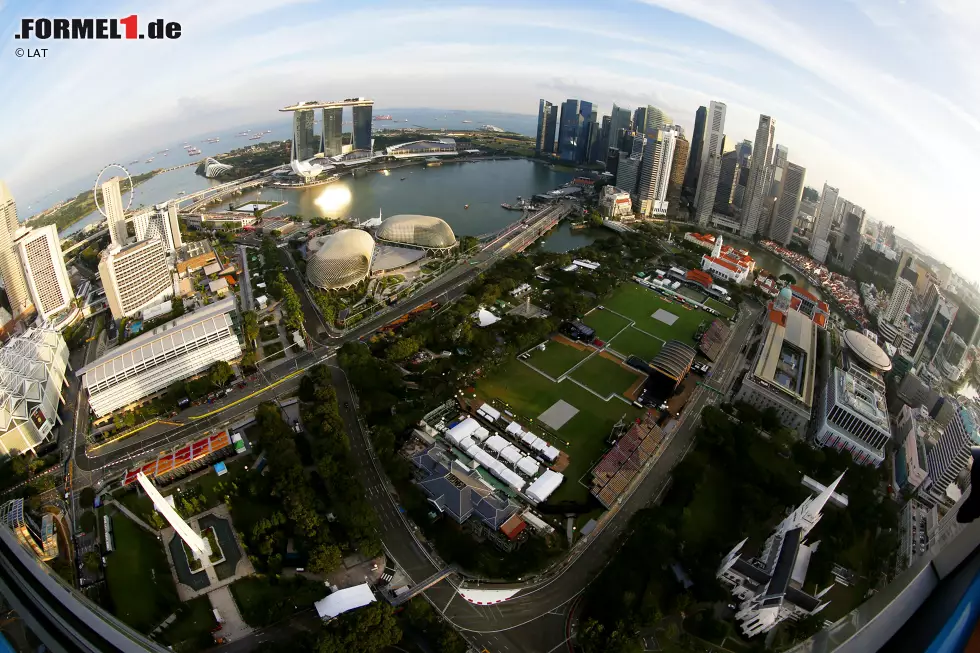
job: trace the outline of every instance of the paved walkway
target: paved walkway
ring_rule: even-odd
[[[208,593],[208,598],[213,609],[217,610],[223,620],[221,629],[218,634],[228,642],[240,639],[250,634],[253,629],[244,622],[229,587],[226,585]]]

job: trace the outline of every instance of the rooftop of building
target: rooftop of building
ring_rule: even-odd
[[[191,326],[222,314],[231,312],[235,310],[235,297],[228,298],[211,304],[161,325],[128,341],[122,345],[109,349],[100,357],[94,361],[76,370],[76,375],[81,376],[99,367],[134,351],[144,346],[151,345],[156,341],[175,331]]]
[[[845,371],[839,368],[835,368],[834,375],[838,390],[838,401],[847,405],[867,420],[885,431],[890,431],[890,426],[884,394],[873,384],[868,381],[867,375],[860,372]]]
[[[843,333],[843,341],[850,351],[865,365],[879,372],[886,372],[892,369],[892,363],[885,351],[873,340],[863,333],[855,330],[848,330]]]
[[[763,346],[753,371],[755,377],[774,385],[803,403],[809,409],[812,405],[815,380],[814,375],[816,352],[816,331],[814,323],[806,315],[795,310],[785,312],[770,310],[770,325],[764,341]]]

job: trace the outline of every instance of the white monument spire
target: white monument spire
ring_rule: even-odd
[[[163,515],[200,562],[204,565],[209,565],[211,552],[209,544],[198,534],[193,531],[190,527],[178,514],[157,489],[150,480],[141,471],[137,476],[138,482],[153,502],[155,509]]]

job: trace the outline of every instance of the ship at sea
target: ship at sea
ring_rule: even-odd
[[[208,143],[218,143],[220,140],[220,138],[216,137],[212,138],[210,138],[205,141]]]
[[[152,163],[154,159],[152,156],[145,161],[145,163]]]
[[[393,116],[386,114],[383,115],[379,115],[374,117],[373,120],[376,121],[391,121]]]
[[[201,154],[201,150],[195,147],[192,147],[187,150],[188,155],[191,156],[197,155]]]
[[[470,120],[462,120],[463,125],[464,124],[469,124],[473,122]]]
[[[258,133],[249,137],[249,140],[258,140],[262,138],[264,134],[260,133]]]

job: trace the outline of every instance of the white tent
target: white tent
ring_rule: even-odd
[[[540,468],[539,463],[529,456],[526,456],[520,460],[517,465],[518,470],[526,475],[526,476],[531,477],[537,474]]]
[[[464,420],[455,426],[446,433],[447,438],[454,443],[458,445],[465,438],[472,435],[480,425],[474,418],[469,417]]]
[[[560,485],[564,478],[562,474],[551,470],[545,470],[545,472],[528,487],[525,494],[536,503],[544,502]]]
[[[489,311],[481,307],[477,312],[472,315],[479,323],[479,327],[483,328],[492,325],[501,319]]]
[[[519,423],[515,422],[511,422],[506,428],[506,432],[514,435],[519,436],[523,431],[523,430]]]
[[[475,430],[471,436],[473,439],[482,442],[486,440],[489,435],[489,431],[485,427],[481,426]]]
[[[535,438],[534,442],[531,442],[529,446],[536,451],[543,451],[547,444],[545,441],[539,438]]]
[[[367,583],[334,592],[314,604],[320,619],[331,619],[343,613],[369,604],[377,600]]]
[[[496,420],[500,418],[500,412],[495,409],[488,404],[484,404],[478,409],[493,420]]]
[[[504,468],[496,475],[510,487],[517,491],[522,491],[526,484],[524,480],[516,473],[509,469]]]
[[[553,446],[549,445],[541,452],[543,456],[549,460],[550,462],[554,462],[558,457],[560,453],[558,449]]]
[[[467,449],[475,444],[474,439],[468,436],[460,442],[458,446],[465,451]]]
[[[486,447],[497,453],[499,453],[509,446],[511,444],[505,439],[498,435],[492,435],[485,443]]]
[[[515,445],[510,445],[501,452],[500,451],[500,456],[510,464],[515,464],[523,457],[521,452]]]
[[[534,440],[538,439],[536,435],[529,431],[525,431],[521,436],[521,441],[530,446],[534,441]]]

